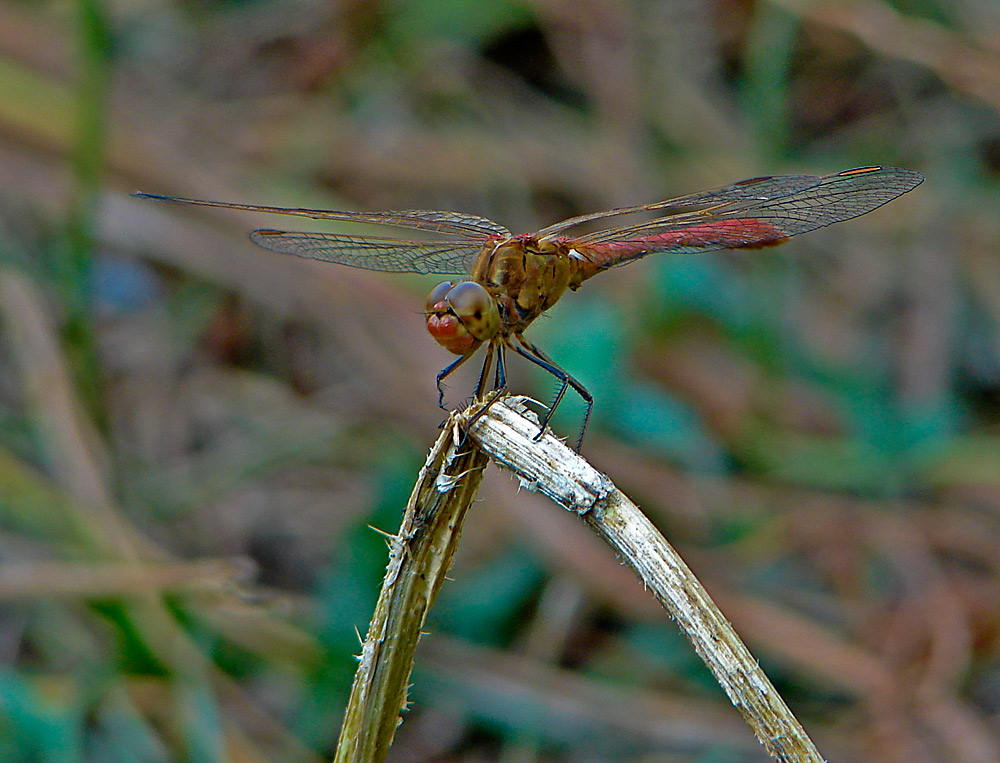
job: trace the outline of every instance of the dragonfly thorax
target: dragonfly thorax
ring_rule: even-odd
[[[504,334],[518,333],[523,330],[536,318],[556,303],[567,289],[576,289],[582,281],[577,262],[571,259],[565,238],[540,239],[529,233],[511,238],[490,249],[485,250],[473,268],[472,277],[475,282],[481,283],[497,302]]]

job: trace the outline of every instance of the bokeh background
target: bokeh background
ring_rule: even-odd
[[[359,645],[388,556],[375,527],[392,532],[440,420],[433,377],[451,358],[425,334],[421,309],[433,277],[385,276],[260,251],[245,238],[249,229],[310,222],[135,201],[134,190],[267,204],[348,209],[438,208],[476,212],[520,232],[609,206],[652,201],[767,173],[826,173],[877,162],[919,169],[929,178],[919,189],[873,214],[765,251],[651,258],[596,278],[534,325],[528,334],[592,390],[597,404],[583,453],[640,504],[700,575],[827,757],[837,761],[1000,761],[1000,118],[1000,4],[987,0],[673,0],[382,0],[4,0],[0,19],[0,761],[321,761],[332,755]],[[764,753],[658,604],[574,518],[491,469],[419,651],[411,699],[390,758],[395,761],[762,761]],[[554,383],[513,361],[513,388],[548,400]],[[583,407],[568,399],[554,425],[572,438]],[[449,403],[464,403],[476,369],[450,384]]]

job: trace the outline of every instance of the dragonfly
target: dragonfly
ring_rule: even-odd
[[[595,400],[585,386],[523,335],[528,326],[569,291],[574,291],[594,275],[656,253],[692,254],[725,249],[754,249],[782,244],[791,237],[866,214],[916,188],[925,179],[917,171],[885,166],[866,166],[827,175],[784,175],[755,177],[718,188],[648,204],[623,207],[572,217],[530,233],[514,235],[505,227],[482,216],[452,211],[413,210],[364,212],[266,206],[139,193],[132,196],[193,205],[402,228],[431,236],[425,240],[262,229],[251,232],[251,241],[271,251],[374,271],[447,275],[459,278],[441,282],[431,290],[425,305],[426,328],[435,341],[458,357],[437,374],[438,405],[444,408],[444,380],[486,346],[486,354],[475,392],[476,400],[485,396],[495,361],[491,401],[507,390],[505,353],[508,349],[551,374],[560,384],[541,421],[538,438],[545,432],[552,415],[570,388],[578,393],[586,407],[575,450],[580,450]],[[623,224],[618,218],[642,214],[648,219]],[[596,226],[597,230],[570,235],[572,228]]]

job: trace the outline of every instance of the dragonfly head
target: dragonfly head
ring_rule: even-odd
[[[465,355],[475,350],[485,341],[492,339],[500,330],[501,321],[496,301],[481,284],[471,281],[460,282],[456,285],[446,281],[437,285],[428,296],[426,304],[427,329],[437,342],[454,354]]]

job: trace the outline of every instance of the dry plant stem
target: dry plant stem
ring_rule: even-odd
[[[470,440],[463,441],[458,429],[465,417],[453,414],[431,451],[411,495],[398,535],[389,537],[390,557],[385,579],[362,649],[334,760],[343,763],[377,763],[385,759],[404,706],[414,653],[426,615],[451,565],[466,513],[477,493],[488,457]]]
[[[536,442],[537,423],[525,417],[523,398],[507,398],[497,402],[471,426],[471,437],[496,461],[516,473],[525,487],[543,493],[577,515],[614,548],[670,613],[773,759],[780,761],[820,761],[824,760],[732,627],[681,558],[646,517],[613,483],[549,432]]]

